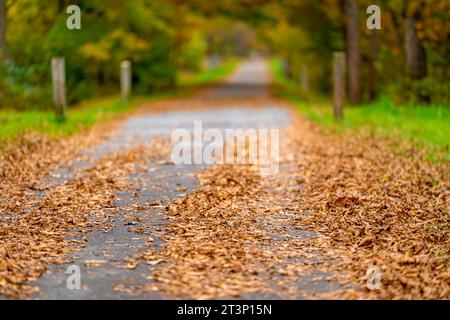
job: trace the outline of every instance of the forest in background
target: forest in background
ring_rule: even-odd
[[[117,91],[119,79],[119,63],[126,58],[133,63],[134,92],[145,94],[162,91],[177,86],[177,75],[183,71],[195,72],[203,68],[206,57],[217,56],[222,60],[235,56],[245,56],[255,52],[280,56],[283,60],[285,72],[289,78],[300,81],[301,70],[307,68],[310,85],[315,92],[330,94],[332,86],[332,52],[346,50],[348,70],[348,101],[357,104],[373,100],[382,95],[387,96],[398,104],[433,104],[448,105],[450,101],[450,23],[450,2],[441,0],[381,0],[377,1],[357,0],[227,0],[215,1],[193,0],[135,0],[131,1],[115,0],[0,0],[0,49],[2,56],[0,67],[0,108],[18,109],[47,108],[51,105],[51,88],[50,59],[56,56],[65,56],[69,104],[73,104],[91,97],[105,96]],[[80,6],[82,13],[82,30],[68,30],[66,26],[66,8],[73,4]],[[381,30],[370,30],[366,27],[367,7],[373,3],[381,7]]]

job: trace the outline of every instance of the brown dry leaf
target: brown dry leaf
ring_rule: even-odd
[[[99,260],[94,259],[90,260],[85,260],[84,263],[86,267],[103,267],[109,261],[105,260]]]
[[[167,142],[157,139],[149,145],[108,155],[98,160],[93,167],[76,171],[73,179],[41,187],[39,181],[47,175],[48,170],[56,169],[66,159],[65,165],[76,159],[75,154],[101,138],[97,134],[83,135],[55,142],[42,140],[33,136],[34,141],[0,156],[0,212],[9,213],[1,216],[0,237],[0,294],[16,297],[32,293],[35,289],[25,284],[29,281],[36,279],[42,275],[49,264],[64,263],[67,253],[76,251],[83,245],[83,241],[65,240],[74,234],[79,237],[95,228],[105,230],[110,215],[107,211],[112,209],[116,191],[129,189],[128,176],[134,172],[138,172],[149,159],[157,159],[167,154]],[[31,185],[34,189],[47,190],[43,197],[27,190]],[[104,262],[87,260],[86,266],[102,266]]]

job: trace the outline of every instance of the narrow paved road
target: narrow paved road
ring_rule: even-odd
[[[448,214],[450,207],[448,181],[448,163],[432,163],[408,144],[398,146],[401,141],[355,132],[337,134],[304,119],[285,102],[271,97],[269,88],[270,80],[266,63],[261,60],[251,60],[242,64],[233,76],[219,84],[187,97],[149,102],[124,119],[103,123],[78,135],[51,142],[37,134],[6,156],[1,156],[0,239],[0,299],[18,298],[45,299],[221,299],[308,299],[312,298],[441,299],[448,297]],[[175,164],[170,154],[172,149],[171,136],[175,129],[183,129],[187,136],[195,135],[195,121],[202,121],[203,130],[214,127],[218,133],[230,129],[279,129],[279,171],[275,174],[264,175],[259,165]],[[81,288],[75,285],[78,269]],[[270,150],[278,150],[276,144],[270,144]]]
[[[105,230],[94,230],[83,240],[85,244],[81,251],[70,254],[68,263],[52,266],[41,278],[31,283],[40,289],[31,298],[38,299],[161,299],[168,297],[163,293],[157,291],[141,290],[152,280],[152,273],[160,265],[150,266],[144,263],[137,263],[133,265],[135,257],[149,250],[147,241],[151,237],[151,250],[158,251],[164,243],[164,231],[168,222],[166,208],[175,200],[183,197],[199,188],[196,174],[205,168],[201,165],[175,165],[168,160],[149,160],[147,165],[152,169],[147,172],[129,175],[129,183],[133,186],[127,190],[118,192],[114,205],[119,209],[112,212],[113,217]],[[207,108],[190,110],[180,105],[180,110],[160,113],[141,114],[128,118],[109,140],[85,152],[84,161],[78,161],[71,166],[54,172],[54,177],[46,181],[49,185],[62,183],[74,178],[75,172],[92,166],[95,161],[113,152],[124,152],[157,138],[167,138],[174,129],[185,128],[192,131],[194,121],[203,121],[203,128],[217,128],[223,130],[229,128],[286,128],[292,121],[290,113],[286,108],[282,108],[269,98],[269,78],[266,63],[258,60],[243,63],[233,76],[222,83],[185,101],[180,100],[180,104],[202,101]],[[310,233],[296,229],[288,224],[285,216],[280,216],[275,228],[284,230],[267,236],[272,240],[270,245],[273,250],[287,242],[286,237],[303,239],[314,236]],[[318,272],[295,277],[293,285],[312,292],[321,292],[338,288],[337,284],[321,279],[322,274]],[[69,290],[66,283],[68,278],[67,269],[74,265],[81,269],[81,280],[82,288],[78,290]],[[276,276],[269,278],[274,283],[266,285],[275,289],[270,293],[257,292],[249,293],[242,293],[239,298],[281,298],[277,293],[277,280]],[[137,233],[132,230],[141,225],[145,226],[145,232]],[[264,102],[256,108],[251,103],[256,99]],[[145,207],[143,210],[129,212],[137,206]],[[294,170],[288,166],[282,165],[281,170]],[[285,199],[284,206],[289,207],[289,199]],[[158,204],[151,207],[146,207],[148,203]],[[300,294],[291,297],[301,298]]]

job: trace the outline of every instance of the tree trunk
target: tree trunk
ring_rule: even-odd
[[[7,51],[6,44],[6,0],[0,0],[0,58],[5,58],[6,56],[6,49]]]
[[[420,79],[424,78],[427,74],[427,61],[426,52],[424,47],[421,41],[417,36],[415,25],[416,23],[416,18],[412,15],[408,15],[406,22],[406,59],[408,70],[410,76],[415,79]]]
[[[349,101],[352,103],[357,103],[361,102],[361,62],[359,38],[358,12],[354,0],[346,0],[346,10],[347,30],[346,34],[347,56],[349,87]]]
[[[377,75],[376,64],[378,53],[378,30],[374,29],[372,31],[370,43],[371,44],[370,53],[370,60],[368,80],[368,97],[371,102],[375,100],[376,96],[376,83]]]
[[[388,6],[387,10],[390,14],[390,16],[392,20],[393,28],[395,32],[397,45],[399,49],[403,49],[403,35],[401,30],[402,30],[400,19],[403,18],[403,13],[402,13],[399,18],[396,11]],[[405,10],[404,9],[400,10],[403,12]]]

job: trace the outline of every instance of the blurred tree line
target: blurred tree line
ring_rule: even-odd
[[[411,102],[450,103],[449,75],[450,35],[450,1],[442,0],[226,0],[214,1],[192,0],[0,0],[0,52],[3,63],[0,63],[0,105],[17,108],[46,106],[50,104],[51,95],[50,78],[50,59],[55,56],[65,56],[69,99],[71,103],[93,96],[117,92],[120,60],[132,60],[134,89],[140,93],[149,93],[176,86],[177,71],[185,69],[195,71],[201,69],[206,56],[214,54],[223,57],[248,53],[250,49],[275,53],[286,60],[286,74],[295,79],[299,79],[301,70],[307,67],[311,85],[318,91],[331,92],[331,59],[333,51],[347,51],[349,101],[356,103],[374,99],[381,94],[386,94],[399,100]],[[74,3],[82,8],[82,30],[68,30],[66,26],[66,8]],[[367,7],[373,3],[381,7],[381,30],[370,30],[366,27]],[[249,26],[254,29],[260,41],[255,40]]]
[[[29,107],[48,107],[51,102],[51,86],[50,61],[52,57],[63,56],[66,60],[66,71],[69,103],[73,103],[90,97],[118,92],[120,62],[126,59],[131,60],[133,67],[133,88],[135,92],[146,94],[175,87],[177,70],[186,70],[197,71],[202,68],[206,55],[215,54],[224,57],[235,54],[234,47],[242,33],[242,25],[236,24],[218,15],[213,19],[196,13],[190,5],[170,0],[159,1],[151,0],[135,0],[131,1],[115,0],[0,0],[0,49],[3,61],[0,65],[0,106],[12,107],[17,109]],[[81,30],[67,30],[66,19],[70,16],[66,12],[67,7],[74,4],[81,8]]]
[[[308,67],[312,81],[320,91],[329,92],[332,85],[332,52],[343,51],[347,53],[348,87],[348,98],[353,104],[373,100],[381,94],[387,95],[400,103],[421,103],[450,104],[450,1],[443,0],[303,0],[280,0],[271,10],[277,13],[279,23],[264,32],[275,51],[287,60],[287,74],[294,78],[298,78],[303,65]],[[381,30],[369,30],[366,25],[367,18],[371,15],[365,12],[370,5],[378,5],[381,9]]]

